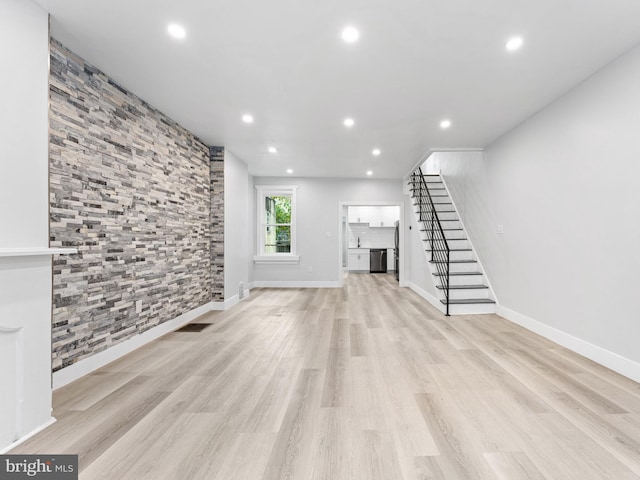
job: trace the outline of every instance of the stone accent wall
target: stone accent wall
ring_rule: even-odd
[[[211,256],[212,278],[213,285],[212,290],[212,297],[214,301],[224,301],[224,147],[210,147],[211,169],[211,181],[210,185],[211,197]]]
[[[53,320],[53,371],[58,370],[218,298],[221,286],[212,284],[211,186],[222,180],[212,173],[209,148],[192,134],[68,50],[56,41],[51,40],[50,110],[50,246],[71,246],[79,249],[78,255],[54,257]],[[216,242],[221,224],[214,227]],[[216,199],[216,209],[223,210]]]

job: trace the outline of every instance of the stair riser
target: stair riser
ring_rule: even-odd
[[[453,210],[453,206],[451,205],[438,204],[434,204],[436,211],[441,212],[439,211],[448,210]]]
[[[447,223],[447,221],[454,220],[459,221],[459,218],[456,212],[440,212],[436,215],[441,222],[443,229],[446,228],[459,228],[459,226],[455,226],[451,224]]]
[[[475,258],[472,258],[474,252],[465,250],[466,251],[450,251],[449,260],[450,262],[458,260],[475,260]],[[428,261],[444,262],[447,260],[445,252],[441,252],[437,250],[433,252],[427,248],[425,248],[425,252],[427,256]],[[425,242],[425,247],[427,243],[429,242]],[[433,265],[435,266],[435,262]]]
[[[461,230],[455,230],[453,231],[444,231],[445,239],[446,237],[447,241],[452,240],[457,240],[462,238],[466,238],[465,232]],[[422,232],[423,239],[428,239],[431,232],[425,231]],[[436,229],[436,234],[438,237],[441,233],[437,230]]]
[[[473,252],[471,251],[467,251],[459,252],[453,251],[455,252],[450,252],[450,256],[449,260],[474,260]]]
[[[445,191],[435,191],[431,196],[433,203],[435,204],[452,203],[450,198]],[[414,203],[418,203],[418,199],[419,197],[418,192],[414,192],[415,194],[411,196],[414,200]],[[422,200],[422,204],[429,204],[428,198],[426,198],[426,192]]]
[[[479,285],[485,283],[483,275],[464,275],[458,276],[452,275],[454,276],[450,276],[450,285]],[[435,277],[436,285],[440,285],[440,277]]]
[[[469,243],[467,239],[461,240],[451,239],[447,239],[447,243],[450,249],[471,248]]]
[[[440,203],[434,203],[434,206],[437,211],[448,210],[453,210],[453,206],[451,205],[444,204]],[[414,197],[412,204],[413,203],[414,203],[416,208],[417,209],[420,205]],[[425,210],[427,209],[427,205],[425,202],[424,206]]]
[[[448,193],[446,189],[441,184],[439,185],[434,185],[433,187],[429,186],[428,191],[428,193],[432,196],[448,195]]]
[[[449,311],[450,315],[462,315],[485,314],[492,314],[496,313],[496,304],[471,304],[469,305],[449,305]]]
[[[447,244],[451,250],[461,249],[465,249],[470,248],[468,240],[463,240],[447,239]],[[423,237],[425,240],[425,249],[430,250],[432,246],[432,242],[426,235]],[[435,238],[434,244],[435,242],[436,249],[439,248],[440,242],[440,237],[438,234]]]
[[[458,228],[446,224],[442,221],[451,220],[458,220],[458,215],[454,212],[437,212],[437,217],[441,222],[444,228]],[[431,218],[429,214],[423,212],[422,217],[422,222],[426,223],[425,227],[430,227],[431,223]],[[434,216],[434,224],[435,222],[435,218]]]
[[[455,218],[456,217],[449,219],[442,218],[441,220],[441,224],[443,229],[449,229],[462,228],[460,223],[458,219],[457,221]]]
[[[449,268],[451,273],[468,272],[477,272],[479,267],[477,263],[451,263]]]
[[[444,231],[445,237],[448,240],[455,240],[461,238],[466,238],[466,233],[462,230],[456,230],[454,231]]]
[[[482,298],[489,298],[489,289],[455,289],[450,291],[450,299],[459,299]],[[441,290],[442,298],[444,298],[444,292]]]

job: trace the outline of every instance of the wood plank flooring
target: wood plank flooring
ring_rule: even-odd
[[[212,324],[200,332],[174,332],[54,393],[56,424],[15,449],[12,453],[79,453],[81,479],[223,479],[414,480],[530,479],[565,480],[640,479],[640,385],[494,315],[446,318],[408,289],[400,289],[391,275],[351,275],[342,289],[254,289],[248,299],[229,311],[207,314],[195,322]]]

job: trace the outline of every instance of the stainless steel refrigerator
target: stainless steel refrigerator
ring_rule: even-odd
[[[399,236],[400,231],[399,230],[399,221],[395,221],[394,243],[394,272],[396,280],[399,281],[399,245],[400,241]]]

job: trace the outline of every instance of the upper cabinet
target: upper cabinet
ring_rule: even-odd
[[[348,215],[349,223],[365,223],[372,227],[383,228],[394,227],[395,222],[399,220],[399,207],[395,206],[350,206]]]
[[[363,206],[348,206],[348,219],[349,223],[369,223],[369,218],[370,214],[369,209],[373,207]]]
[[[371,207],[371,214],[369,219],[369,223],[370,227],[394,227],[395,223],[399,218],[398,212],[399,208],[395,206],[382,206],[378,207]]]

